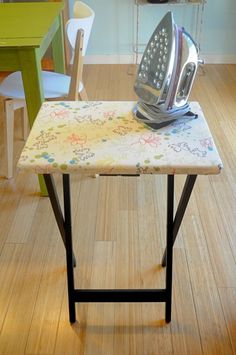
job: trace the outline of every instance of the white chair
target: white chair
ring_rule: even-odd
[[[68,40],[72,50],[72,67],[70,76],[58,73],[45,71],[42,72],[42,79],[45,99],[74,100],[78,100],[80,95],[81,100],[89,100],[82,81],[83,57],[86,51],[95,13],[91,10],[93,12],[92,21],[89,17],[90,28],[85,21],[85,17],[76,19],[70,19],[66,25],[66,31]],[[5,120],[6,118],[5,131],[6,143],[5,143],[7,167],[7,171],[6,175],[8,179],[13,177],[13,148],[14,126],[14,110],[21,107],[23,110],[23,125],[24,139],[26,139],[27,133],[26,134],[28,121],[27,117],[24,92],[21,74],[21,72],[14,72],[5,78],[0,84],[0,95],[5,98]]]
[[[87,50],[88,43],[90,36],[95,16],[94,12],[88,5],[81,1],[75,1],[73,8],[72,18],[70,23],[70,27],[74,26],[78,28],[82,28],[84,31],[84,42],[83,57]],[[73,63],[73,44],[75,40],[75,31],[69,31],[68,37],[70,46],[65,42],[66,61],[67,71],[71,63]],[[68,16],[70,15],[70,11],[68,7],[66,12],[64,8],[64,13],[63,20],[64,18],[65,27],[66,29],[66,24],[68,20]],[[65,3],[68,5],[68,2]]]
[[[87,48],[95,16],[95,14],[93,10],[87,5],[81,1],[77,1],[74,3],[73,12],[73,18],[68,21],[66,25],[66,30],[68,41],[70,45],[70,51],[71,49],[70,58],[70,64],[74,63],[73,62],[74,50],[74,46],[76,35],[77,30],[81,28],[82,29],[84,30],[83,54],[84,58]],[[84,89],[81,96],[82,100],[86,100],[86,94],[87,96],[85,89]]]
[[[91,30],[95,15],[94,11],[86,4],[84,2],[80,1],[76,1],[74,2],[73,11],[73,18],[78,19],[80,19],[84,30],[87,30],[88,38],[89,38]]]

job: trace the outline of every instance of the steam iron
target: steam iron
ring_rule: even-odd
[[[199,60],[198,49],[196,44],[190,35],[182,28],[176,25],[173,18],[172,12],[168,12],[163,18],[152,35],[147,45],[139,66],[134,86],[134,89],[140,100],[137,103],[133,111],[134,116],[138,119],[156,129],[160,128],[169,124],[180,117],[189,116],[196,116],[191,112],[187,102],[198,67]]]

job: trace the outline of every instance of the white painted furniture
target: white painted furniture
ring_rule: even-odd
[[[88,5],[81,1],[75,1],[73,9],[73,18],[70,22],[68,26],[72,26],[76,29],[77,28],[82,28],[84,31],[84,37],[83,56],[84,56],[87,50],[87,48],[95,16],[94,12]],[[75,39],[75,35],[73,31],[69,31],[69,33],[68,38],[71,45],[72,51],[73,53],[73,44]]]

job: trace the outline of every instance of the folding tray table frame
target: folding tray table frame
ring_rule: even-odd
[[[63,214],[52,174],[44,174],[45,181],[56,221],[66,250],[67,274],[68,297],[69,303],[69,319],[72,324],[76,321],[76,317],[75,302],[84,302],[165,302],[165,320],[168,324],[171,320],[172,281],[173,246],[185,212],[197,175],[188,175],[185,182],[176,212],[174,217],[174,175],[167,175],[167,221],[166,248],[162,260],[162,266],[166,268],[166,284],[164,289],[75,289],[74,284],[74,269],[76,262],[73,252],[72,236],[71,217],[70,174],[62,174],[63,182],[63,190],[64,214]]]

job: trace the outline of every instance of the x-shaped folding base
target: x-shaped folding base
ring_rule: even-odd
[[[166,268],[166,288],[162,289],[75,289],[74,284],[74,268],[76,264],[73,252],[71,218],[70,185],[70,178],[68,174],[63,174],[63,186],[64,208],[64,215],[62,211],[53,178],[50,174],[44,174],[45,181],[53,210],[66,250],[67,272],[68,295],[69,303],[69,319],[72,324],[76,321],[75,303],[78,302],[165,302],[165,320],[168,324],[171,320],[172,278],[173,250],[173,246],[185,212],[197,175],[188,175],[186,179],[176,213],[174,218],[174,175],[168,175],[167,192],[167,234],[166,249],[162,261],[162,266]]]

